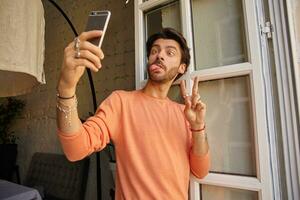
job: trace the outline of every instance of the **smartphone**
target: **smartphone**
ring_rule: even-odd
[[[91,39],[89,41],[100,48],[102,44],[105,33],[110,19],[111,12],[107,10],[102,10],[104,11],[91,11],[89,15],[85,31],[96,30],[100,30],[103,32],[101,36],[101,37]]]

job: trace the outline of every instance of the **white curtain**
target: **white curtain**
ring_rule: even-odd
[[[44,11],[42,3],[40,0],[1,0],[0,7],[0,85],[0,97],[20,95],[31,91],[33,87],[41,83],[45,83],[45,79],[43,66],[44,58],[44,34],[45,30]]]

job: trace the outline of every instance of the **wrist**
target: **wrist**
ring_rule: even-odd
[[[57,96],[58,98],[62,98],[62,99],[66,98],[66,99],[74,97],[76,91],[76,87],[67,87],[62,84],[58,84],[57,89]]]
[[[203,123],[193,124],[192,123],[190,129],[193,133],[193,131],[195,132],[199,131],[197,132],[201,131],[204,131],[205,129],[205,122],[201,122]]]

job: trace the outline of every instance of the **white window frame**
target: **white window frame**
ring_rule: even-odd
[[[248,52],[249,62],[195,71],[194,70],[193,40],[191,14],[190,9],[190,1],[184,0],[179,0],[181,9],[182,25],[183,34],[187,40],[188,45],[191,49],[191,64],[188,71],[181,79],[187,80],[187,89],[191,92],[192,84],[192,78],[198,76],[201,81],[239,76],[244,75],[248,75],[250,79],[252,96],[252,102],[254,121],[254,129],[257,171],[258,177],[254,178],[241,176],[211,173],[205,178],[200,180],[191,175],[190,188],[190,195],[192,200],[196,200],[200,199],[199,188],[199,184],[207,184],[216,186],[229,187],[253,191],[257,191],[260,200],[265,200],[274,199],[274,194],[272,184],[272,180],[269,140],[269,133],[267,125],[266,100],[266,90],[261,86],[264,86],[262,63],[262,53],[260,50],[260,33],[258,16],[256,8],[256,0],[243,0],[244,14],[247,35],[248,45]],[[144,11],[164,3],[168,2],[168,0],[150,0],[146,2],[142,2],[142,0],[135,1],[135,46],[136,52],[135,56],[136,66],[136,88],[139,89],[143,87],[145,83],[144,76],[145,41],[144,22]],[[174,84],[178,84],[177,80]]]

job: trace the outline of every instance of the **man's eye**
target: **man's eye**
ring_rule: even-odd
[[[172,51],[168,51],[168,55],[170,56],[174,56],[175,54],[176,53]]]
[[[157,52],[157,50],[156,49],[152,49],[151,52],[151,54],[156,54]]]

